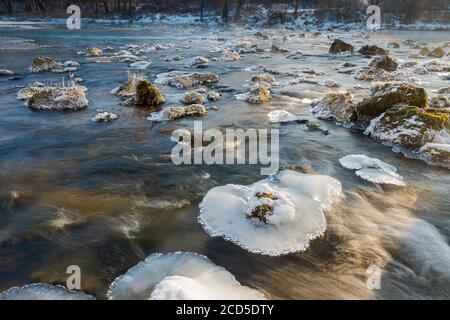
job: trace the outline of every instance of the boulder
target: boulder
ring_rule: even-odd
[[[137,82],[134,96],[131,103],[137,106],[146,107],[157,107],[164,103],[165,99],[159,90],[155,85],[144,79]]]
[[[109,112],[105,111],[105,112],[98,113],[92,120],[96,122],[110,122],[114,120],[118,119],[118,117],[116,114]]]
[[[372,120],[365,133],[378,140],[391,145],[404,147],[410,150],[417,151],[427,143],[435,142],[436,138],[441,131],[449,128],[449,121],[450,111],[439,109],[425,109],[407,105],[398,105],[389,109],[376,118]]]
[[[387,55],[382,55],[384,56],[376,57],[370,62],[369,66],[377,69],[381,69],[385,70],[389,72],[396,71],[399,65],[397,61],[394,57]]]
[[[205,57],[201,56],[196,56],[192,58],[189,63],[190,66],[197,66],[206,64],[210,61]]]
[[[388,83],[379,85],[373,87],[370,95],[366,97],[356,105],[357,122],[362,125],[366,125],[373,119],[394,106],[400,104],[404,104],[418,107],[422,109],[426,108],[428,104],[428,98],[425,89],[409,84]]]
[[[204,105],[198,104],[194,104],[184,107],[171,107],[167,108],[162,112],[163,116],[163,118],[169,121],[171,121],[182,118],[188,116],[203,116],[207,114],[207,110]]]
[[[352,45],[345,42],[339,39],[335,39],[332,44],[329,50],[330,55],[331,54],[335,54],[343,52],[352,52],[354,51],[354,47]]]
[[[388,53],[388,51],[376,45],[365,45],[358,50],[358,53],[369,56],[380,55],[387,55]]]
[[[318,118],[326,120],[333,120],[342,123],[346,123],[354,120],[355,116],[355,105],[352,93],[332,93],[327,95],[312,109],[312,113]]]
[[[270,83],[268,84],[275,82],[275,77],[267,73],[262,73],[264,74],[254,75],[250,80],[251,82],[256,83],[262,83],[260,82],[266,83]]]

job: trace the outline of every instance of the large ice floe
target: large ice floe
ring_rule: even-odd
[[[297,121],[297,116],[285,110],[275,110],[270,112],[266,115],[268,116],[270,122],[275,123],[279,123],[292,122]]]
[[[163,254],[155,254],[151,255],[114,280],[107,294],[108,299],[119,300],[144,300],[148,299],[155,300],[215,300],[246,299],[253,300],[265,299],[261,292],[241,285],[232,274],[222,267],[216,265],[203,255],[185,252]]]
[[[325,213],[331,211],[333,205],[342,193],[342,187],[339,181],[329,176],[305,174],[289,170],[282,170],[276,175],[248,186],[230,184],[211,189],[206,195],[200,205],[201,212],[199,216],[199,221],[207,232],[213,237],[220,236],[242,247],[250,252],[273,256],[277,256],[306,250],[312,240],[320,236],[325,232],[327,224]]]
[[[375,158],[371,158],[365,155],[349,155],[340,159],[339,161],[343,167],[348,169],[357,170],[355,174],[364,180],[378,184],[390,184],[400,186],[406,186],[405,182],[403,181],[403,177],[397,174],[397,168],[380,160]]]
[[[54,285],[43,283],[35,283],[33,284],[28,284],[24,286],[20,287],[14,287],[6,291],[0,293],[0,300],[91,300],[95,299],[94,297],[81,292],[71,292],[66,288],[60,285]]]

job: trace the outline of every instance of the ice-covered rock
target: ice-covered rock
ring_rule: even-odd
[[[270,87],[264,83],[255,83],[257,84],[253,85],[249,93],[248,94],[246,99],[249,103],[260,104],[268,102],[271,99],[270,94]]]
[[[160,82],[161,80],[165,84],[178,88],[190,88],[196,86],[217,83],[219,80],[219,76],[214,73],[195,73],[189,74],[171,73],[173,74],[168,74],[161,78]]]
[[[279,123],[292,122],[297,121],[297,116],[285,110],[275,110],[270,112],[266,115],[269,117],[269,121],[273,123]]]
[[[446,54],[445,50],[441,47],[437,47],[431,51],[428,55],[428,56],[436,58],[442,58]]]
[[[353,95],[350,93],[332,93],[325,96],[312,110],[312,111],[316,118],[327,120],[334,120],[341,123],[346,123],[354,120],[355,116],[355,107]]]
[[[339,160],[342,166],[348,169],[357,170],[355,173],[356,175],[365,180],[378,184],[391,184],[399,186],[404,186],[406,185],[403,180],[403,177],[397,174],[397,168],[380,160],[376,158],[371,158],[365,155],[349,155],[344,157]]]
[[[96,115],[92,119],[92,121],[99,122],[110,122],[119,118],[118,117],[116,114],[110,112],[104,111],[106,112],[101,112]]]
[[[192,104],[185,107],[170,107],[163,110],[159,112],[155,112],[151,114],[148,118],[148,120],[153,121],[171,121],[189,116],[202,116],[206,115],[208,111],[204,105],[200,104]]]
[[[86,50],[86,55],[92,56],[94,57],[99,56],[104,52],[100,49],[95,47],[91,47]]]
[[[424,109],[413,106],[399,105],[389,109],[371,121],[365,132],[368,135],[379,141],[383,142],[389,145],[400,146],[412,150],[417,150],[427,143],[435,142],[437,136],[444,130],[449,129],[449,121],[450,111],[443,109]]]
[[[341,87],[341,84],[334,80],[324,80],[323,85],[330,88],[336,88]]]
[[[216,265],[206,257],[195,253],[176,252],[165,254],[155,254],[151,255],[114,280],[109,289],[107,295],[108,299],[115,300],[229,300],[258,300],[266,298],[258,291],[241,285],[232,274],[222,267]]]
[[[207,95],[207,99],[210,101],[216,101],[220,100],[221,96],[221,94],[215,91],[209,91]]]
[[[255,183],[249,186],[236,185],[232,184],[213,188],[205,196],[200,206],[201,210],[199,221],[207,232],[212,236],[220,236],[238,245],[251,252],[274,256],[287,254],[306,250],[312,240],[322,235],[326,229],[326,222],[325,213],[331,211],[335,202],[342,192],[341,183],[337,180],[329,176],[304,174],[289,170],[281,170],[278,175]]]
[[[39,56],[34,59],[32,63],[31,70],[34,73],[42,72],[51,70],[60,66],[61,65],[54,60],[48,57],[40,56]]]
[[[71,292],[66,288],[60,285],[53,285],[42,283],[34,283],[19,287],[14,287],[6,291],[0,293],[0,300],[94,300],[94,297],[81,292]]]
[[[77,111],[86,108],[88,105],[88,100],[86,96],[87,88],[77,85],[72,84],[65,86],[31,86],[20,90],[17,95],[17,98],[21,100],[25,100],[28,107],[34,110],[46,110],[69,111]]]

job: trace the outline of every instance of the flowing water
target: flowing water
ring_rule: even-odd
[[[153,81],[158,74],[172,70],[193,71],[198,69],[185,66],[187,59],[197,55],[222,57],[213,49],[249,41],[270,49],[270,41],[259,40],[251,35],[256,31],[215,28],[154,26],[106,26],[86,25],[78,32],[55,26],[33,25],[29,27],[0,27],[0,67],[16,71],[21,78],[13,81],[0,77],[0,291],[16,286],[37,282],[65,284],[67,265],[79,265],[82,271],[82,290],[104,299],[110,282],[148,255],[157,252],[191,251],[203,254],[232,273],[243,284],[259,290],[272,299],[365,299],[450,298],[450,175],[448,169],[431,166],[421,161],[407,158],[361,134],[329,122],[319,121],[331,130],[328,136],[300,124],[276,125],[268,123],[267,112],[284,109],[302,118],[312,120],[311,107],[303,98],[315,99],[336,90],[313,84],[286,85],[274,89],[272,102],[261,105],[251,105],[236,99],[233,95],[247,91],[247,80],[258,72],[245,69],[260,64],[285,72],[311,68],[326,74],[314,76],[318,80],[335,79],[359,98],[368,93],[368,89],[354,90],[357,82],[366,88],[371,83],[356,80],[349,75],[337,73],[336,67],[346,61],[366,64],[369,60],[357,56],[328,57],[328,32],[315,37],[310,33],[303,39],[298,31],[272,29],[266,32],[276,37],[293,34],[294,38],[277,42],[292,51],[299,50],[305,54],[301,60],[290,60],[280,53],[262,60],[261,55],[246,54],[238,61],[212,61],[202,70],[219,73],[221,85],[231,86],[216,104],[219,108],[202,118],[204,128],[280,128],[280,162],[283,167],[293,167],[334,177],[342,182],[345,197],[327,217],[328,227],[326,234],[313,242],[307,251],[280,257],[271,257],[252,254],[221,238],[211,238],[197,221],[199,203],[210,188],[230,183],[248,184],[263,178],[257,165],[173,165],[169,157],[174,143],[170,139],[172,131],[178,128],[192,129],[194,119],[190,118],[153,125],[147,118],[151,110],[125,106],[109,91],[127,80],[128,62],[88,63],[77,52],[93,46],[117,48],[126,44],[174,44],[176,48],[145,54],[153,63],[144,73]],[[33,112],[16,99],[18,87],[38,81],[60,83],[64,75],[49,72],[34,74],[26,70],[37,55],[48,56],[58,61],[74,60],[82,63],[76,74],[86,80],[84,84],[88,89],[89,108],[78,112]],[[338,160],[347,154],[365,154],[395,165],[407,184],[405,188],[374,185],[359,179],[352,170],[343,169]],[[397,58],[404,59],[416,51],[402,44],[405,39],[435,43],[449,40],[450,32],[374,32],[369,40],[359,37],[357,31],[338,35],[358,46],[368,43],[385,44],[395,41],[402,45],[392,51]],[[381,268],[381,290],[370,290],[367,286],[367,268],[374,264]],[[430,95],[436,89],[450,84],[435,74],[419,76]],[[96,123],[90,120],[100,110],[108,110],[120,115],[114,123]],[[185,90],[160,86],[170,105],[176,103]],[[167,55],[181,55],[185,60],[166,62],[162,59]],[[284,75],[275,77],[280,81],[290,79]]]

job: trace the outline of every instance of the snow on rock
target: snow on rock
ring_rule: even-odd
[[[0,293],[0,300],[94,300],[94,297],[81,292],[72,292],[60,285],[53,285],[42,283],[34,283],[19,287],[14,287],[6,291]]]
[[[114,280],[107,294],[108,299],[115,300],[217,300],[239,300],[243,299],[256,300],[265,299],[263,295],[258,291],[242,285],[224,268],[216,265],[205,256],[194,253],[177,252],[165,254],[155,254],[151,255]]]
[[[378,184],[391,184],[399,186],[404,186],[406,185],[403,180],[403,177],[397,174],[397,169],[393,166],[375,158],[371,158],[365,155],[349,155],[344,157],[339,160],[342,166],[348,169],[356,170],[356,175],[365,180],[371,182]]]
[[[213,237],[220,236],[242,247],[250,252],[273,256],[277,256],[305,250],[308,248],[310,241],[322,235],[326,229],[326,223],[325,213],[331,210],[334,203],[342,192],[341,182],[329,176],[304,174],[289,170],[282,170],[278,175],[265,180],[259,181],[249,186],[229,184],[211,189],[204,198],[200,206],[201,210],[199,221],[207,232]]]

